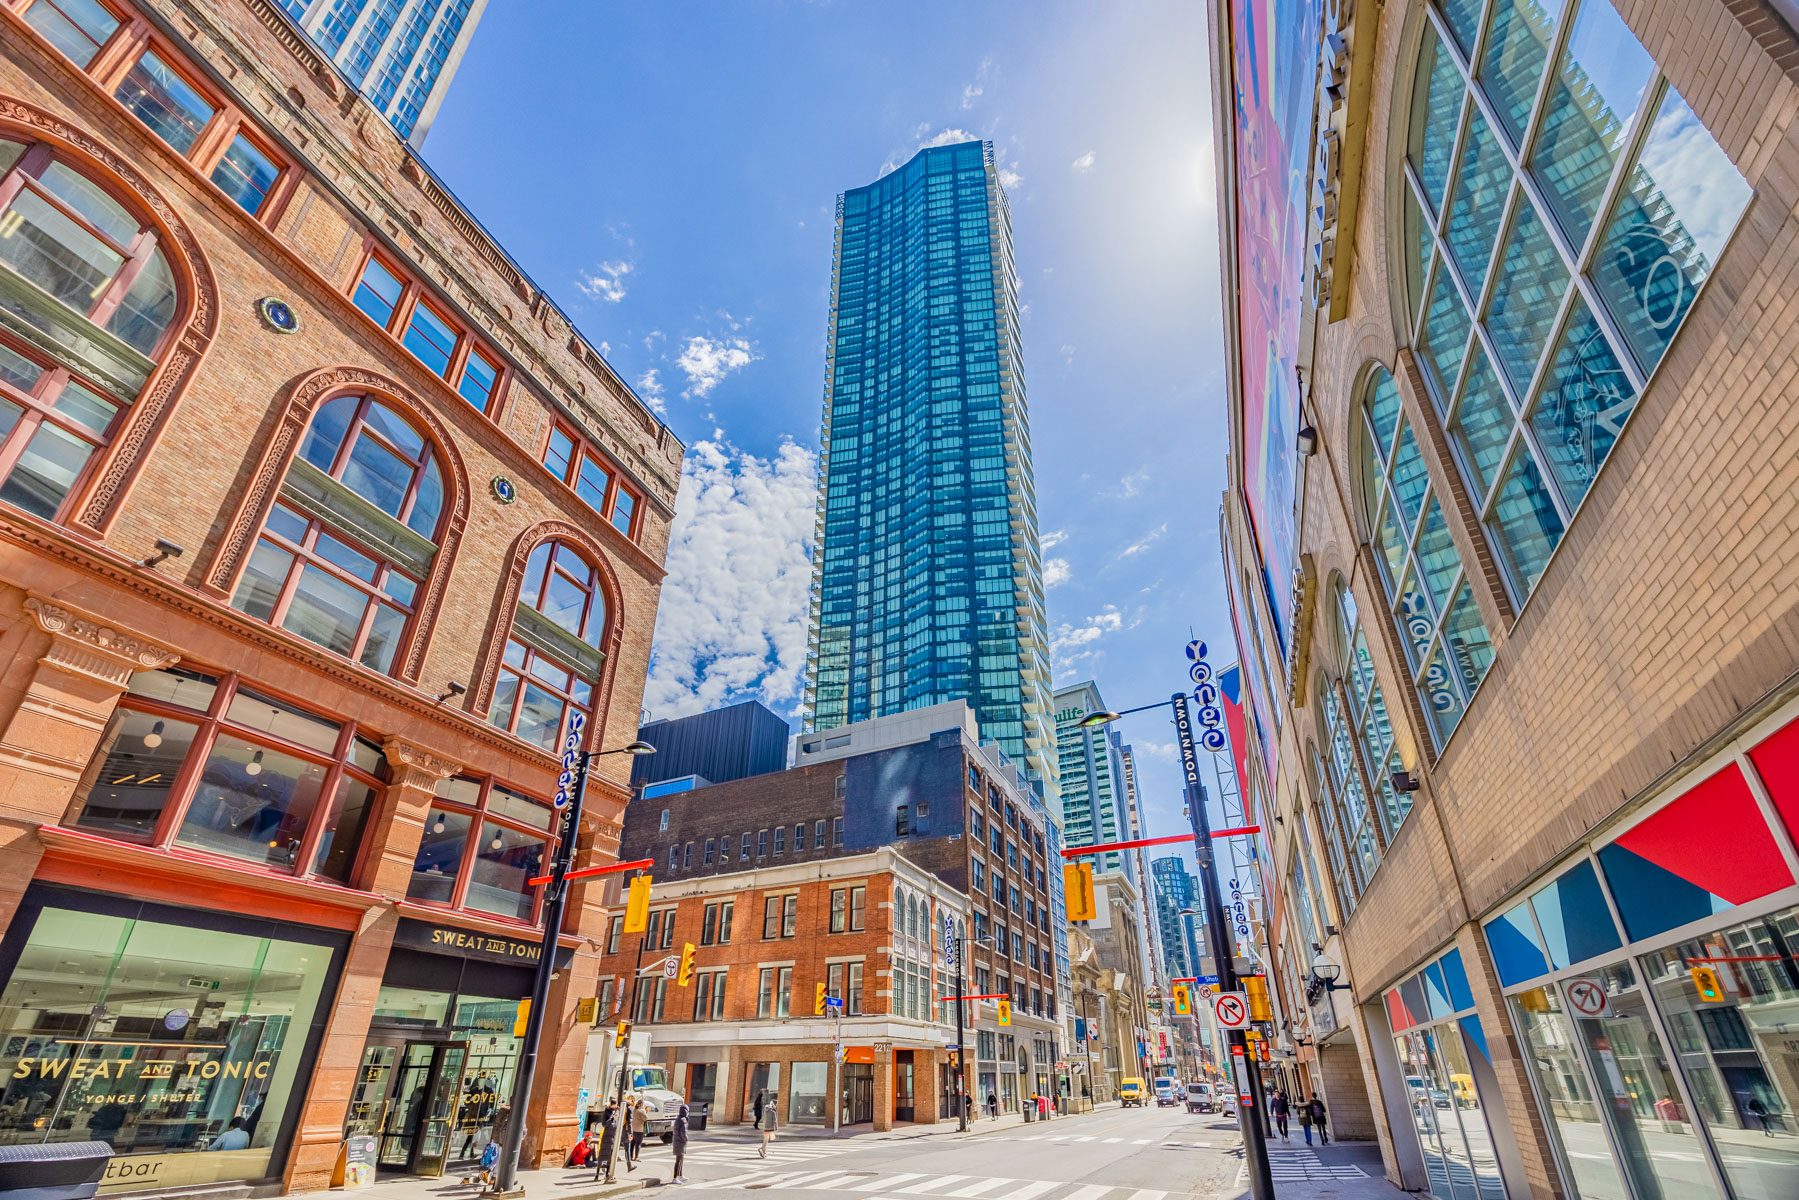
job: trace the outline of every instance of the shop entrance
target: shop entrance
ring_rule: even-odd
[[[468,1053],[467,1042],[411,1041],[399,1044],[367,1044],[352,1106],[352,1122],[378,1132],[377,1162],[379,1167],[427,1176],[441,1176],[453,1150],[451,1143]]]
[[[871,1064],[847,1063],[843,1067],[843,1105],[842,1124],[846,1125],[866,1123],[871,1123],[873,1119],[873,1068]]]

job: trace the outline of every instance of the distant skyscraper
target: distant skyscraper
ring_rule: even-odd
[[[805,723],[816,731],[961,698],[972,704],[983,737],[992,738],[1041,785],[1056,811],[1047,636],[1008,204],[999,182],[991,143],[971,142],[924,150],[884,178],[839,196],[827,361]]]
[[[1197,879],[1186,870],[1184,859],[1178,856],[1170,856],[1151,861],[1154,890],[1155,920],[1170,978],[1189,978],[1197,976],[1200,963],[1199,946],[1194,934],[1194,922],[1201,919],[1180,916],[1182,909],[1196,909],[1199,896]]]
[[[1087,681],[1057,690],[1054,694],[1059,770],[1059,782],[1065,842],[1071,847],[1129,840],[1133,826],[1126,781],[1126,748],[1112,726],[1081,727],[1079,718],[1105,707],[1094,682]],[[1096,861],[1096,869],[1124,871],[1130,852],[1109,852]],[[1134,887],[1140,885],[1134,865],[1130,867]]]
[[[417,146],[423,141],[488,0],[278,0],[286,12],[405,139]]]

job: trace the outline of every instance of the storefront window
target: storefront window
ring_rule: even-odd
[[[791,1097],[785,1119],[795,1123],[824,1124],[827,1114],[827,1084],[828,1064],[821,1062],[796,1062],[792,1064],[791,1085]]]
[[[541,873],[548,860],[552,807],[492,780],[460,776],[440,781],[436,789],[439,799],[429,813],[408,890],[409,899],[473,910],[522,921],[535,920],[539,890],[527,882]]]
[[[321,1002],[335,979],[334,947],[299,927],[232,917],[240,932],[225,932],[222,919],[178,924],[182,910],[132,907],[137,916],[82,911],[48,904],[39,910],[0,1001],[7,1022],[0,1054],[0,1145],[107,1140],[126,1170],[109,1177],[128,1190],[263,1179],[278,1173],[277,1148],[290,1105],[305,1089],[308,1042],[322,1026]]]
[[[1723,928],[1640,958],[1644,977],[1669,1028],[1675,1054],[1737,1200],[1768,1200],[1799,1195],[1799,1050],[1792,1033],[1792,1015],[1799,1007],[1799,909],[1790,908],[1762,918]]]
[[[1526,1046],[1526,1062],[1536,1086],[1540,1107],[1559,1146],[1566,1176],[1574,1191],[1585,1200],[1627,1200],[1628,1195],[1619,1176],[1574,1041],[1572,1028],[1555,987],[1544,985],[1512,996],[1512,1010]]]
[[[317,716],[287,702],[249,689],[235,676],[213,677],[188,668],[135,674],[76,793],[73,823],[82,828],[157,846],[180,845],[265,866],[285,874],[314,874],[341,882],[350,881],[367,817],[374,807],[386,770],[382,747],[351,724]]]

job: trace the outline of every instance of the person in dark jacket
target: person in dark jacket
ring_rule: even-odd
[[[678,1185],[684,1183],[684,1156],[687,1145],[689,1128],[689,1106],[685,1103],[681,1103],[673,1125],[671,1148],[674,1156],[673,1177],[670,1183]]]
[[[616,1104],[609,1102],[601,1118],[601,1135],[598,1154],[595,1160],[595,1181],[606,1173],[607,1181],[611,1182],[611,1162],[619,1131],[619,1114]]]
[[[1284,1140],[1289,1138],[1289,1104],[1284,1092],[1276,1088],[1269,1099],[1269,1108],[1279,1134]]]
[[[1327,1113],[1325,1105],[1321,1097],[1314,1097],[1310,1102],[1309,1106],[1313,1124],[1317,1127],[1320,1139],[1320,1144],[1328,1144],[1329,1140],[1326,1127],[1327,1123]]]

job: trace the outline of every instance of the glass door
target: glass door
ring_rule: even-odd
[[[409,1042],[404,1047],[390,1100],[387,1104],[377,1157],[378,1166],[409,1170],[419,1124],[427,1105],[432,1068],[435,1057],[434,1044],[427,1042]]]
[[[452,1132],[457,1112],[462,1078],[468,1047],[467,1042],[449,1042],[436,1045],[423,1115],[418,1126],[411,1167],[412,1173],[424,1176],[441,1176],[451,1149]]]
[[[399,1046],[371,1044],[367,1046],[353,1087],[346,1123],[346,1134],[374,1134],[382,1129],[389,1105],[395,1065],[399,1054]]]

